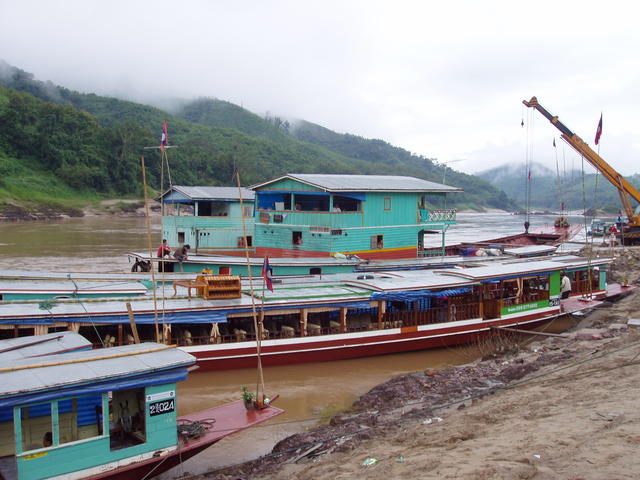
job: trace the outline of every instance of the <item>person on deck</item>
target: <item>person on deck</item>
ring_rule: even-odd
[[[610,247],[613,247],[617,245],[616,235],[618,231],[615,224],[612,224],[610,228],[609,229],[609,235]]]
[[[563,272],[561,280],[561,289],[560,287],[561,295],[561,299],[565,299],[569,297],[571,292],[571,282],[569,278],[566,273],[567,272]]]
[[[189,244],[185,244],[184,246],[176,250],[173,255],[174,257],[178,262],[180,266],[180,270],[183,271],[183,262],[188,259],[188,253],[190,249],[190,245]]]
[[[157,253],[157,257],[160,258],[169,257],[171,253],[171,250],[167,243],[167,239],[163,239],[161,244],[158,248]]]

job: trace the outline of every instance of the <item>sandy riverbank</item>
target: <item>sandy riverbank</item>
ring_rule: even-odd
[[[392,379],[368,392],[354,404],[353,411],[333,417],[330,423],[284,440],[275,447],[274,455],[220,472],[212,472],[207,478],[228,479],[390,479],[394,478],[535,479],[574,479],[635,478],[640,470],[640,459],[636,452],[640,434],[640,415],[637,411],[636,389],[640,384],[640,331],[626,325],[628,318],[640,318],[640,293],[635,293],[576,319],[576,326],[563,338],[536,337],[535,341],[513,338],[501,343],[487,342],[485,358],[471,364],[444,370],[420,372]],[[613,270],[613,275],[638,275],[640,251],[625,249]],[[295,462],[290,462],[312,448],[313,452]],[[502,351],[500,355],[493,354],[497,345]]]

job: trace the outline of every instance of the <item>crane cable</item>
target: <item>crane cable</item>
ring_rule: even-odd
[[[525,133],[525,221],[524,223],[525,233],[527,233],[530,225],[530,208],[531,186],[531,159],[533,155],[533,142],[530,138],[530,134],[533,130],[533,124],[534,118],[531,112],[527,108],[527,119]],[[524,127],[524,119],[520,124]]]

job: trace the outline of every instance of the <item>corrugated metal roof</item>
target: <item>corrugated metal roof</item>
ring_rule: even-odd
[[[193,200],[232,200],[239,201],[240,197],[239,192],[237,187],[225,187],[203,186],[186,186],[174,185],[161,196],[166,199],[171,198],[172,194],[177,194],[178,198],[181,194]],[[243,200],[253,201],[255,194],[253,191],[242,187],[241,190]]]
[[[0,363],[4,366],[7,362],[25,358],[47,355],[69,351],[85,349],[92,349],[92,344],[87,339],[76,333],[68,331],[62,331],[60,332],[1,340],[0,341]]]
[[[39,391],[88,382],[100,381],[120,377],[147,373],[172,368],[185,367],[195,363],[195,357],[176,348],[154,343],[143,343],[111,348],[17,360],[0,369],[0,396]]]
[[[371,191],[388,192],[396,191],[415,192],[461,192],[462,189],[413,177],[403,176],[369,175],[345,175],[323,174],[288,174],[279,178],[250,187],[255,190],[285,178],[293,179],[330,192],[348,191],[353,192]]]

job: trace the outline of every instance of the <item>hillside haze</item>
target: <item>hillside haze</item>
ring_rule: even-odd
[[[444,169],[432,159],[418,156],[380,140],[373,140],[347,134],[340,134],[306,121],[291,122],[272,115],[263,118],[229,102],[208,98],[185,102],[171,113],[152,106],[91,94],[81,93],[35,79],[32,75],[5,63],[0,65],[0,141],[0,193],[4,198],[54,204],[71,197],[141,195],[140,155],[145,154],[150,185],[160,185],[159,151],[143,148],[158,145],[160,127],[165,119],[169,126],[169,143],[180,147],[169,152],[173,184],[208,185],[231,185],[234,170],[239,170],[244,185],[261,182],[286,173],[381,174],[409,175],[441,183]],[[464,189],[465,193],[449,195],[448,206],[462,208],[514,208],[513,204],[502,191],[480,178],[447,169],[447,183]]]
[[[564,201],[565,209],[576,210],[602,209],[612,213],[617,213],[621,208],[618,190],[599,173],[584,173],[579,169],[555,171],[535,162],[531,166],[531,208],[559,211]],[[528,180],[528,173],[525,163],[518,164],[507,164],[479,173],[478,176],[485,179],[506,193],[513,201],[522,206],[526,205],[526,193]],[[640,175],[636,174],[625,178],[638,189],[640,185]]]

